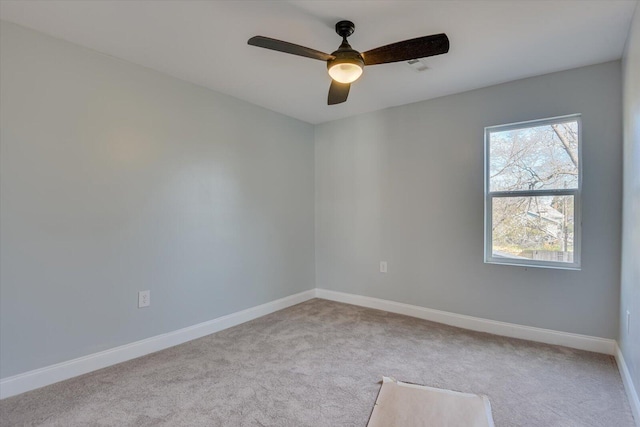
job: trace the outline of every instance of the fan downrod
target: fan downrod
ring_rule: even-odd
[[[336,33],[342,37],[344,39],[345,39],[351,35],[352,35],[355,29],[355,25],[352,21],[344,20],[337,23],[336,22],[335,29]]]

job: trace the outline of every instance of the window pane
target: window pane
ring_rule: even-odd
[[[578,189],[578,121],[569,121],[511,130],[490,132],[489,137],[490,183],[490,191],[503,191],[553,189]]]
[[[574,263],[574,196],[539,196],[535,197],[492,197],[492,257],[497,258],[526,259]]]

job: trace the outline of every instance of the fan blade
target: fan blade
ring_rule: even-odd
[[[335,56],[302,46],[279,40],[261,36],[254,36],[248,40],[248,44],[255,46],[287,53],[319,60],[326,61],[334,58]]]
[[[366,65],[372,65],[402,61],[427,57],[447,53],[449,50],[449,40],[445,33],[427,36],[411,39],[391,44],[373,49],[363,53],[362,54]]]
[[[350,83],[340,83],[332,80],[328,95],[328,105],[333,105],[345,102],[348,96],[350,88]]]

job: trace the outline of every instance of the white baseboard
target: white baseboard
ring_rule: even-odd
[[[315,290],[312,289],[221,317],[205,322],[107,350],[20,374],[0,380],[0,400],[5,398],[71,378],[80,375],[152,353],[229,328],[291,306],[311,299],[315,297]]]
[[[406,315],[471,330],[550,344],[558,345],[611,355],[615,355],[617,345],[615,340],[564,332],[509,323],[491,320],[432,309],[387,300],[316,288],[316,297],[321,298]]]
[[[640,427],[640,399],[631,377],[622,353],[618,345],[616,343],[616,352],[615,356],[620,373],[629,401],[634,418],[637,426]]]

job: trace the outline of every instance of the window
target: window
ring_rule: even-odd
[[[579,115],[561,117],[485,128],[485,262],[528,266],[573,269],[580,269],[580,224],[581,165],[580,161],[581,123]]]

